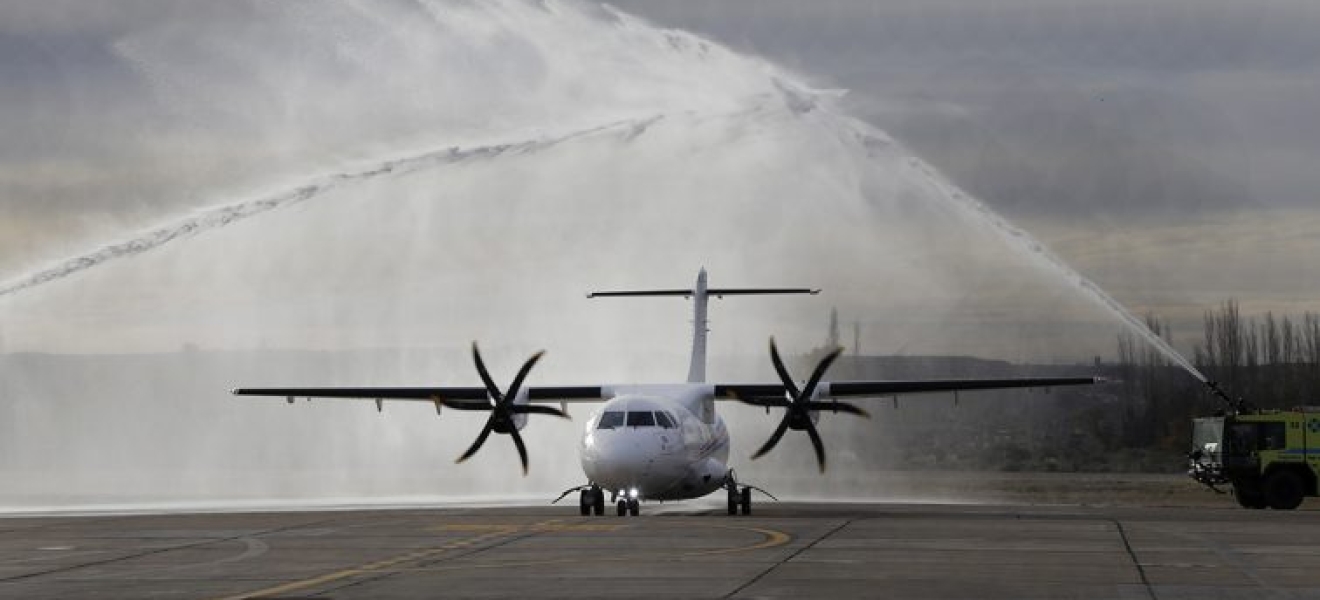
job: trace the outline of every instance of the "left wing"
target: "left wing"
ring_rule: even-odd
[[[819,382],[816,387],[819,391],[818,398],[874,397],[885,397],[908,394],[960,391],[1024,388],[1047,388],[1101,383],[1103,379],[1094,377],[1071,377],[1065,378],[956,379],[940,380],[894,380]],[[784,384],[716,384],[715,397],[755,402],[758,399],[781,398],[791,394]]]
[[[771,337],[769,347],[772,362],[781,383],[744,385],[728,384],[716,386],[717,395],[764,407],[780,407],[785,409],[782,419],[770,437],[752,457],[754,459],[764,455],[774,448],[789,429],[803,431],[809,436],[821,473],[826,469],[826,456],[823,442],[815,426],[816,416],[823,411],[839,412],[870,418],[867,411],[850,403],[837,401],[838,397],[876,397],[912,393],[1083,385],[1098,383],[1100,379],[1091,377],[943,380],[824,382],[822,376],[843,350],[842,346],[826,354],[817,364],[808,380],[801,386],[789,373]]]

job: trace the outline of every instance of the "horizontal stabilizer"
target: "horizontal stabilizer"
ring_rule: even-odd
[[[818,294],[821,290],[806,288],[713,288],[705,290],[707,295],[716,297],[738,295],[814,294]],[[680,296],[689,297],[695,294],[695,290],[687,289],[670,289],[668,290],[629,290],[594,292],[588,294],[587,298],[606,297],[634,297],[657,296]]]

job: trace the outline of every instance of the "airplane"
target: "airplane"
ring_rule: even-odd
[[[578,491],[580,515],[603,515],[608,492],[619,516],[639,514],[641,501],[668,501],[700,498],[723,488],[727,492],[728,514],[751,514],[753,490],[773,495],[738,479],[729,462],[730,434],[723,418],[716,411],[716,402],[730,400],[770,409],[784,409],[779,425],[751,459],[763,457],[777,445],[788,430],[802,431],[810,438],[820,472],[826,469],[826,450],[816,425],[821,412],[840,413],[870,418],[866,410],[839,398],[885,398],[917,393],[1098,384],[1096,377],[882,381],[822,381],[823,375],[844,349],[835,348],[821,359],[801,386],[789,373],[771,336],[768,350],[780,383],[723,383],[706,381],[708,299],[743,295],[818,294],[821,290],[805,288],[709,288],[704,267],[692,288],[593,292],[587,298],[617,298],[662,296],[691,298],[694,309],[692,347],[686,383],[561,386],[523,386],[528,374],[545,352],[537,352],[525,361],[508,387],[501,390],[489,374],[475,341],[472,346],[473,359],[482,387],[237,388],[233,395],[283,397],[290,405],[298,397],[373,399],[379,412],[384,400],[430,402],[439,414],[442,408],[489,412],[487,421],[470,447],[455,462],[460,463],[475,455],[492,433],[509,436],[518,451],[525,477],[528,470],[528,454],[520,432],[531,414],[568,418],[567,402],[603,402],[589,417],[579,444],[580,463],[588,483],[565,490],[554,502]]]

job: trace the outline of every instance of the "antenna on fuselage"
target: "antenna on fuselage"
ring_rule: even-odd
[[[708,299],[712,296],[719,298],[726,296],[747,295],[818,294],[821,290],[808,288],[709,288],[707,284],[707,272],[703,267],[699,272],[694,287],[690,289],[629,290],[594,292],[588,294],[587,298],[612,297],[679,296],[692,298],[694,314],[693,323],[693,339],[689,371],[687,379],[688,383],[704,383],[706,378],[708,321],[707,316]]]

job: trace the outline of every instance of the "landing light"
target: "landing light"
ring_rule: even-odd
[[[639,493],[638,489],[634,487],[628,490],[628,494],[629,498],[634,499],[638,497]]]

